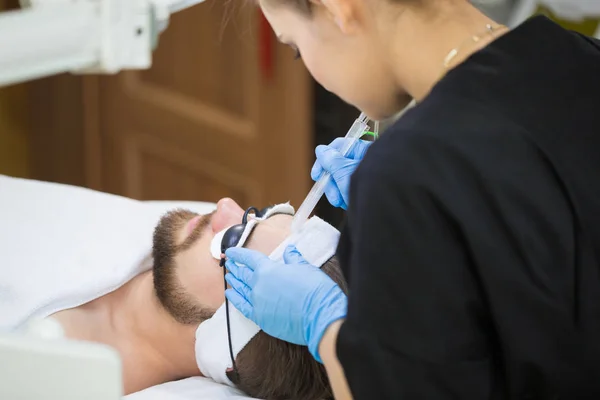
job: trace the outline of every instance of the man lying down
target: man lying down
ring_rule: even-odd
[[[224,199],[219,202],[215,211],[207,215],[199,215],[183,210],[174,210],[163,216],[154,231],[152,252],[154,261],[152,268],[139,274],[117,289],[77,307],[58,311],[49,316],[61,323],[68,338],[103,343],[111,346],[119,352],[123,363],[124,394],[132,393],[155,385],[188,377],[203,375],[236,387],[252,397],[264,399],[320,399],[333,398],[323,366],[315,361],[306,348],[277,340],[258,330],[254,331],[250,321],[239,321],[241,314],[230,305],[231,321],[231,333],[234,337],[234,353],[238,375],[232,374],[226,329],[220,312],[211,319],[218,309],[223,310],[224,296],[223,271],[210,249],[213,238],[224,229],[241,222],[244,211],[232,200]],[[292,216],[277,213],[257,223],[243,245],[270,255],[288,237]],[[345,289],[343,279],[336,260],[328,255],[321,269]],[[221,365],[228,370],[220,373]],[[216,363],[211,364],[211,358],[217,358]],[[239,333],[247,337],[239,339]],[[240,333],[245,329],[251,333]]]

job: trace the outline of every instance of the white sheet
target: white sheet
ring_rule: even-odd
[[[204,400],[253,400],[253,399],[234,389],[225,385],[217,383],[207,378],[201,377],[194,377],[174,382],[170,382],[152,387],[139,392],[128,395],[123,398],[125,400]]]
[[[152,245],[152,233],[158,220],[165,210],[172,208],[176,204],[171,202],[146,204],[134,200],[76,187],[0,176],[0,286],[0,330],[19,328],[27,319],[36,317],[43,318],[60,310],[78,306],[113,291],[141,272],[151,268],[149,257]],[[214,205],[204,205],[202,212],[213,209]]]
[[[14,328],[32,316],[43,317],[59,309],[70,308],[86,302],[125,283],[129,275],[149,268],[150,264],[144,261],[151,251],[153,229],[161,215],[171,208],[182,207],[201,213],[207,213],[215,209],[214,203],[167,201],[143,202],[72,186],[0,176],[0,330]],[[204,378],[191,378],[156,386],[124,397],[129,400],[175,399],[179,400],[220,399],[249,400],[238,391]],[[95,289],[94,293],[81,290],[81,283],[73,281],[70,276],[85,277],[85,282]],[[31,285],[19,284],[25,278]],[[61,269],[52,269],[52,265],[61,265]],[[67,271],[70,275],[56,271]]]

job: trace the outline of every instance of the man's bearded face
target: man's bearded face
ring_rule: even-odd
[[[154,266],[154,285],[157,296],[164,308],[178,321],[185,324],[198,324],[212,316],[225,300],[223,270],[219,265],[219,261],[213,258],[210,251],[211,241],[218,232],[231,226],[241,223],[244,210],[231,199],[223,199],[218,202],[216,211],[207,215],[201,215],[185,210],[174,210],[162,217],[154,232],[153,248]],[[257,225],[246,241],[245,247],[267,254],[271,253],[289,233],[292,217],[288,215],[275,215]]]
[[[153,240],[153,255],[154,261],[153,270],[155,291],[159,300],[166,310],[179,322],[185,324],[199,324],[213,315],[217,309],[213,306],[204,303],[188,289],[181,279],[181,275],[178,271],[178,265],[176,261],[176,256],[185,252],[205,237],[208,233],[211,218],[213,214],[201,215],[182,209],[172,211],[163,216],[155,229]],[[215,270],[220,273],[222,282],[222,271]]]

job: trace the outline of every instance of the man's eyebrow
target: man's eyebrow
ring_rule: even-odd
[[[198,214],[202,216],[199,223],[183,242],[183,243],[178,246],[180,251],[184,251],[193,246],[196,241],[201,237],[204,230],[211,225],[212,219],[216,212],[215,210],[208,214]]]

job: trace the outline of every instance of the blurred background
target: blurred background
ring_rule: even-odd
[[[314,158],[314,147],[344,135],[359,112],[327,92],[311,79],[300,60],[296,61],[292,50],[278,44],[259,11],[251,6],[232,7],[230,2],[213,0],[173,15],[168,29],[162,34],[150,70],[126,72],[113,76],[78,76],[65,74],[0,89],[0,174],[76,185],[143,200],[180,200],[217,201],[222,197],[232,197],[243,207],[263,207],[272,203],[289,201],[297,208],[312,185],[309,174]],[[509,23],[519,0],[473,0],[475,4],[500,22]],[[600,32],[598,19],[562,20],[545,7],[535,6],[530,14],[544,13],[565,26],[589,35]],[[343,216],[323,199],[316,210],[316,214],[337,225]],[[18,0],[0,0],[0,11],[18,7]]]

